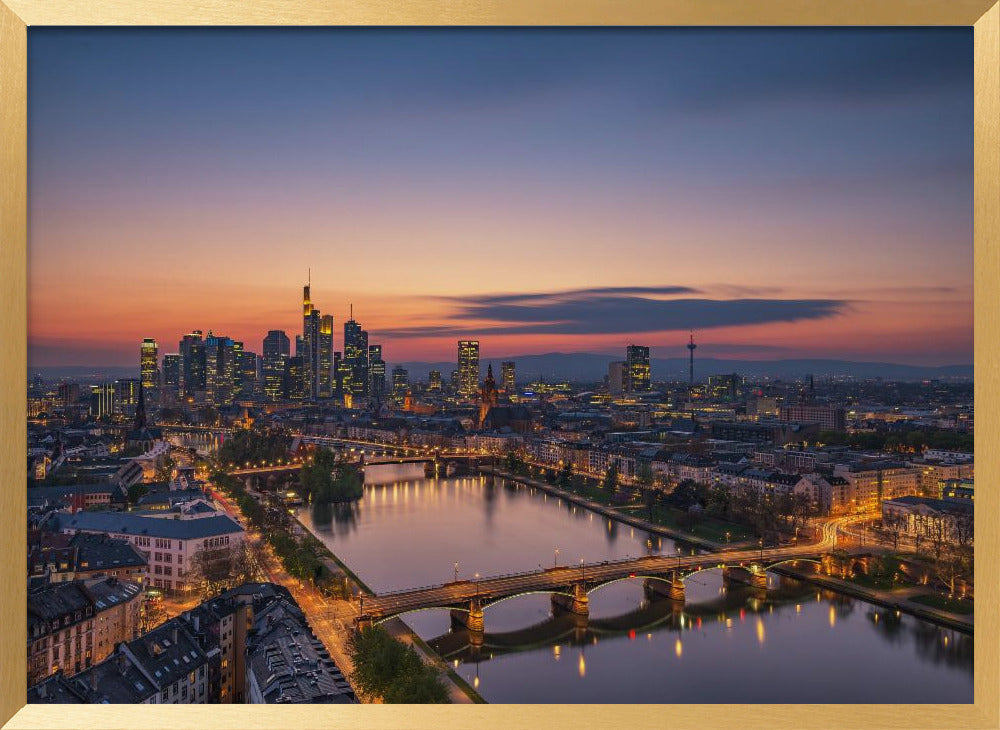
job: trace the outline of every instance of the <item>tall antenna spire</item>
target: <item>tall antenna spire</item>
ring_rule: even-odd
[[[350,303],[349,308],[350,306],[350,319],[353,320],[353,303]]]
[[[693,387],[694,375],[694,351],[697,346],[694,342],[693,337],[693,329],[690,333],[690,337],[689,342],[686,347],[689,349],[689,387]]]
[[[310,266],[307,270],[307,283],[310,287],[311,285],[311,268]]]

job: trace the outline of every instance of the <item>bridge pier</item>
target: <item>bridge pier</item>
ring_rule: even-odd
[[[374,622],[371,617],[365,615],[354,618],[355,628],[358,631],[364,631],[370,629],[374,626]]]
[[[672,573],[669,581],[647,578],[644,582],[644,588],[646,595],[652,599],[659,598],[667,598],[673,601],[683,603],[685,599],[685,587],[683,582],[676,573]]]
[[[725,566],[723,569],[723,580],[725,584],[736,583],[740,583],[748,585],[755,588],[763,589],[767,589],[767,575],[765,569],[760,564],[752,564],[748,569],[741,566]]]
[[[471,633],[483,633],[485,628],[483,607],[481,601],[477,599],[474,599],[469,602],[469,607],[468,611],[460,609],[452,609],[450,613],[453,625],[458,625],[465,628]]]
[[[585,617],[589,616],[589,597],[587,594],[585,585],[581,584],[574,584],[571,596],[559,593],[553,593],[551,597],[552,604],[555,610],[574,614],[575,615]]]
[[[828,575],[838,576],[845,579],[855,574],[868,574],[870,560],[870,556],[866,555],[856,556],[850,556],[832,555],[828,553],[821,557],[823,572]]]

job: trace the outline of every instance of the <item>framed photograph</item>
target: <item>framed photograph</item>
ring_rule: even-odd
[[[47,2],[0,0],[0,363],[0,519],[5,529],[0,606],[0,724],[4,727],[564,727],[668,724],[675,727],[999,727],[997,631],[997,415],[998,237],[1000,233],[1000,5],[990,0],[806,4],[603,3],[301,3]]]

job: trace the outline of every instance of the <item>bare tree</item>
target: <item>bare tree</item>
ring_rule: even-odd
[[[883,514],[881,534],[892,540],[894,552],[898,550],[898,543],[900,535],[905,527],[906,521],[905,517],[895,512],[889,512]]]
[[[236,586],[253,581],[257,577],[256,564],[251,548],[246,542],[240,542],[233,545],[217,548],[202,549],[194,554],[190,561],[187,577],[189,583],[205,597],[210,597]]]
[[[934,575],[942,587],[946,588],[950,596],[956,595],[959,581],[966,581],[971,574],[971,551],[963,550],[960,546],[950,543],[943,546],[935,562]]]
[[[945,522],[942,518],[936,517],[931,523],[930,535],[929,536],[932,545],[935,561],[941,561],[943,552],[948,543],[948,539]]]

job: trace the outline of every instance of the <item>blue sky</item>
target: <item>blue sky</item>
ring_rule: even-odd
[[[689,328],[701,329],[705,354],[768,345],[784,356],[834,356],[933,364],[972,361],[972,35],[969,29],[43,29],[29,31],[29,115],[30,357],[34,364],[130,364],[143,336],[156,336],[168,352],[185,331],[214,328],[256,346],[269,328],[297,329],[297,297],[309,266],[317,305],[343,321],[349,306],[399,359],[437,359],[453,350],[456,336],[482,336],[485,351],[618,350],[624,338],[641,338],[664,356],[681,347]]]

